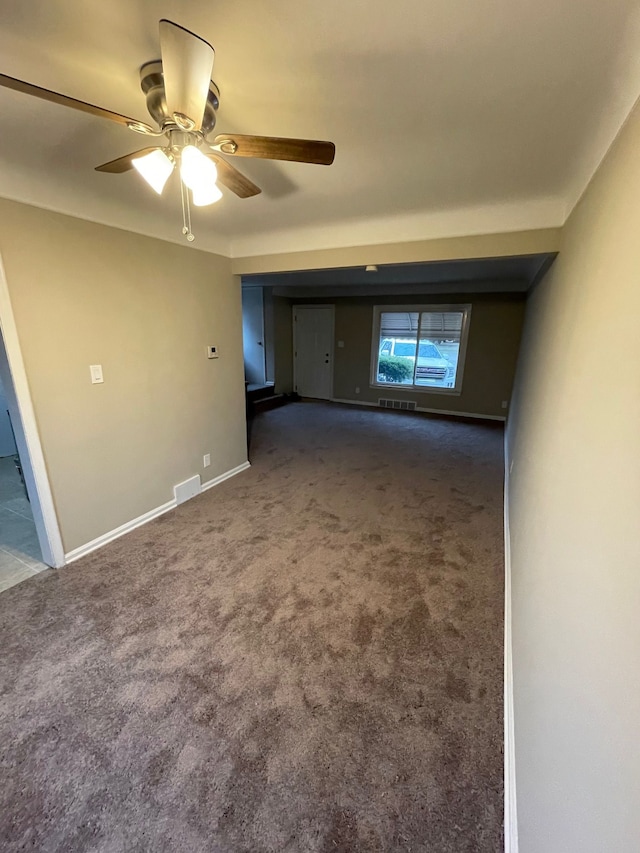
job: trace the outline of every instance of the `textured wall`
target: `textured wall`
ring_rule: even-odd
[[[633,853],[640,849],[640,454],[640,333],[640,251],[640,110],[636,109],[565,226],[559,257],[529,302],[508,433],[511,470],[509,503],[512,563],[512,610],[516,772],[520,853]]]
[[[65,549],[71,550],[172,499],[172,485],[198,473],[205,481],[246,461],[240,283],[231,273],[229,259],[0,199],[0,247]],[[103,364],[105,383],[90,385],[89,364]],[[206,359],[206,344],[219,346],[220,359]],[[211,453],[211,467],[202,469],[203,453]]]

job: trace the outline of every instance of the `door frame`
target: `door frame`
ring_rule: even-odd
[[[0,331],[4,344],[12,388],[7,389],[10,407],[14,401],[20,423],[14,424],[16,441],[23,465],[23,473],[30,486],[29,495],[43,560],[47,565],[57,568],[65,565],[64,549],[30,391],[7,281],[2,259],[0,255]]]
[[[330,392],[329,400],[333,400],[334,396],[335,353],[335,304],[331,303],[322,303],[318,304],[300,304],[292,306],[293,344],[293,389],[297,391],[297,311],[300,309],[308,310],[319,309],[330,309],[331,313],[331,343],[330,347],[331,359]]]

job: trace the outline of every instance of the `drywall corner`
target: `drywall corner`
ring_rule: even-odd
[[[504,488],[504,545],[505,567],[504,642],[504,849],[505,853],[519,853],[518,839],[516,783],[513,678],[512,641],[511,564],[511,552],[509,518],[509,470],[511,463],[508,444],[508,435],[505,431],[504,448],[505,469]]]

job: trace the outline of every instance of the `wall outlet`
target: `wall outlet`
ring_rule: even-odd
[[[361,387],[357,386],[355,388],[355,393],[358,394],[360,393],[360,388]]]
[[[209,453],[203,456],[203,467],[209,467],[211,463],[211,457]]]
[[[502,409],[507,409],[508,405],[508,401],[507,400],[503,400],[501,405]]]
[[[207,358],[211,359],[220,357],[219,356],[217,346],[216,346],[211,345],[207,346]]]

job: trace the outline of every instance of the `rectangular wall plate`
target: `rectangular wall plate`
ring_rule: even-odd
[[[102,369],[102,365],[96,364],[98,365],[90,365],[90,370],[91,380],[92,384],[99,384],[104,382],[103,374]]]
[[[217,348],[217,346],[207,346],[207,356],[209,359],[218,358],[219,356]]]

